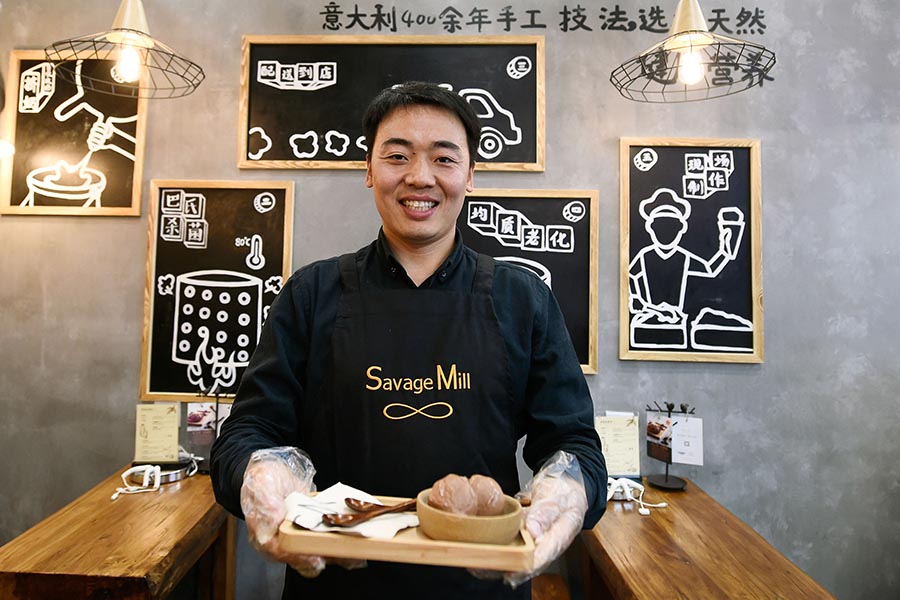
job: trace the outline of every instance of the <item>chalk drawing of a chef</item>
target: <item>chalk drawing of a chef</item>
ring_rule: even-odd
[[[683,310],[688,277],[693,277],[716,278],[729,261],[736,257],[740,238],[722,217],[729,212],[740,214],[737,208],[722,209],[718,223],[719,231],[719,249],[708,261],[681,247],[681,241],[688,228],[691,205],[670,189],[660,188],[649,198],[640,202],[639,209],[652,243],[640,250],[629,264],[629,309],[633,316],[630,329],[632,347],[657,348],[687,348],[687,316]]]

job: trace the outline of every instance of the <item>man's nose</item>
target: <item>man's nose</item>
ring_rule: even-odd
[[[431,164],[427,159],[414,158],[409,163],[405,178],[405,182],[412,187],[429,187],[434,185],[434,177]]]

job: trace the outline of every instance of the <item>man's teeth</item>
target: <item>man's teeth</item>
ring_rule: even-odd
[[[425,211],[429,210],[435,206],[437,202],[429,201],[408,200],[403,202],[404,206],[412,210],[419,211]]]

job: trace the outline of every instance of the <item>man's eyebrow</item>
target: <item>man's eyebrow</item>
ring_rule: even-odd
[[[456,143],[446,140],[437,140],[432,143],[432,148],[438,148],[450,150],[462,154],[462,148]],[[394,145],[402,146],[410,149],[413,145],[411,141],[404,138],[394,137],[385,140],[381,145],[383,147]]]
[[[460,146],[453,142],[445,140],[436,140],[432,145],[433,148],[441,148],[454,151],[458,153],[462,153],[462,150]]]
[[[412,142],[403,138],[393,137],[385,140],[381,145],[383,147],[393,145],[398,145],[406,147],[412,147]]]

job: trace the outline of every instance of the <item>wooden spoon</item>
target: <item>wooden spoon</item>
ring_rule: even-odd
[[[322,518],[323,523],[332,526],[343,527],[347,527],[356,525],[377,516],[388,513],[405,511],[415,507],[416,503],[416,499],[411,499],[398,504],[387,506],[379,506],[364,511],[353,514],[325,514]]]
[[[358,512],[367,512],[385,507],[385,505],[358,499],[357,498],[347,497],[345,501],[346,506]]]

